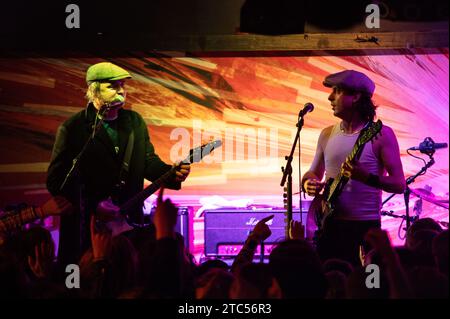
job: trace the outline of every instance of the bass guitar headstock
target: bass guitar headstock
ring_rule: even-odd
[[[194,148],[190,150],[189,155],[181,162],[184,163],[195,163],[200,162],[203,158],[204,157],[208,155],[214,150],[218,148],[222,145],[222,141],[220,140],[215,140]]]

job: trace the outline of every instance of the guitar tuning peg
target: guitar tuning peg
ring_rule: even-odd
[[[285,187],[283,188],[284,192],[287,192],[288,188],[287,190],[287,187]]]
[[[285,192],[283,195],[284,198],[287,198],[287,194]]]

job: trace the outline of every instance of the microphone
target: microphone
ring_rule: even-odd
[[[106,109],[108,111],[112,108],[122,105],[125,101],[125,98],[121,95],[117,95],[112,101],[105,104],[102,108]]]
[[[312,103],[308,102],[309,103],[306,103],[304,107],[299,113],[299,117],[303,117],[306,113],[311,112],[314,110],[314,105]]]
[[[426,137],[423,142],[419,144],[419,146],[412,147],[407,150],[417,150],[421,152],[426,154],[427,153],[434,152],[435,150],[448,147],[448,144],[446,143],[435,143],[430,137]]]

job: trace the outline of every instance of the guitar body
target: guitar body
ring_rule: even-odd
[[[134,229],[128,223],[125,216],[120,211],[120,207],[116,206],[112,199],[108,198],[109,199],[103,201],[98,204],[96,212],[96,217],[98,222],[103,224],[102,227],[105,227],[111,231],[112,236],[116,236],[122,233]]]
[[[307,214],[307,221],[306,238],[311,241],[316,242],[318,238],[322,235],[325,229],[327,220],[334,214],[334,207],[332,202],[328,201],[329,195],[329,186],[333,183],[333,179],[330,178],[325,185],[324,190],[322,194],[318,194],[312,201]]]
[[[317,195],[312,201],[308,210],[306,223],[305,236],[307,240],[311,242],[315,242],[319,231],[319,227],[320,223],[317,217],[321,215],[323,206],[325,200],[323,195]]]
[[[108,227],[113,232],[113,236],[134,228],[135,227],[146,227],[146,221],[142,220],[139,224],[131,223],[127,218],[134,212],[141,211],[145,200],[147,198],[154,193],[171,178],[172,178],[178,166],[173,166],[172,168],[144,189],[119,207],[117,204],[117,199],[121,189],[126,184],[122,181],[116,186],[111,197],[103,201],[98,204],[96,213],[97,219]],[[215,149],[221,146],[222,144],[221,140],[216,140],[190,150],[188,157],[181,161],[179,165],[183,163],[192,163],[199,162],[203,157],[208,155]]]

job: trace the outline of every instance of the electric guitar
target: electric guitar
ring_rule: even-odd
[[[326,227],[327,222],[335,213],[335,204],[338,198],[349,179],[340,172],[335,178],[329,178],[325,184],[323,193],[316,196],[313,200],[308,211],[307,218],[307,225],[308,223],[306,238],[317,240],[323,233]],[[376,123],[373,123],[364,130],[358,138],[350,154],[347,156],[346,161],[353,163],[367,142],[371,141],[382,130],[382,123],[379,119]]]
[[[135,195],[122,205],[118,206],[115,205],[110,198],[98,204],[96,214],[98,219],[106,223],[113,232],[113,235],[130,229],[138,225],[132,225],[127,218],[130,213],[137,210],[141,210],[144,202],[148,197],[154,193],[163,185],[172,179],[180,165],[184,163],[193,163],[200,162],[204,156],[208,155],[215,149],[222,145],[222,140],[216,140],[190,150],[189,154],[178,166],[174,166],[151,184]]]

